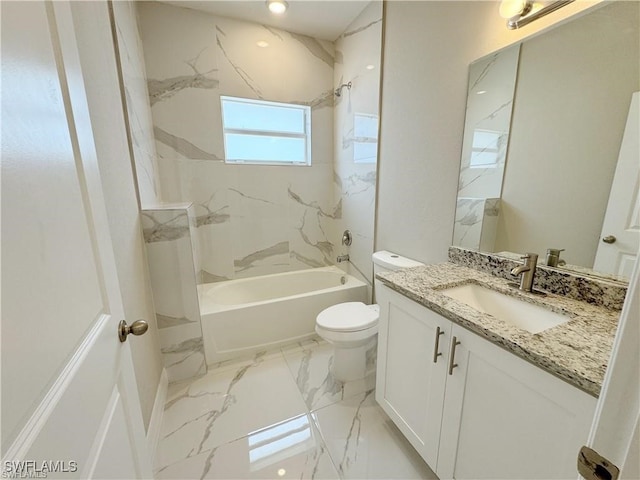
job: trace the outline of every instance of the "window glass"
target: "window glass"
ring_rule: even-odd
[[[221,96],[225,150],[225,161],[233,163],[288,164],[307,165],[311,164],[310,151],[311,138],[310,131],[310,107],[307,106]]]

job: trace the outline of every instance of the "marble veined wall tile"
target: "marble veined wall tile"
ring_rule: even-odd
[[[198,243],[192,237],[196,228],[192,207],[188,205],[142,211],[143,231],[146,245],[151,285],[160,336],[161,349],[164,365],[172,382],[200,375],[206,372],[199,305],[196,284],[196,263],[194,259],[199,253]]]
[[[328,94],[332,87],[333,57],[334,53],[331,43],[265,26],[226,18],[215,17],[221,85],[225,94],[310,105],[315,109],[330,107],[332,103],[332,96]],[[257,46],[258,41],[266,41],[269,45],[265,49]]]
[[[520,46],[518,45],[491,55],[472,64],[469,69],[469,82],[464,137],[459,185],[459,197],[492,198],[500,197],[508,142]]]
[[[487,251],[493,251],[494,247],[499,211],[500,199],[494,198],[487,199],[483,198],[468,198],[460,197],[457,199],[456,214],[456,218],[454,228],[454,244],[466,248]]]
[[[292,170],[288,191],[289,204],[290,252],[291,269],[327,266],[333,264],[335,256],[332,240],[335,223],[342,215],[340,199],[336,204],[331,196],[327,194],[328,186],[332,184],[332,178],[333,170],[331,164],[320,164],[308,168]]]
[[[143,2],[140,6],[140,23],[142,39],[144,44],[148,79],[149,101],[151,105],[154,125],[154,135],[159,153],[165,158],[219,160],[223,158],[220,108],[219,99],[219,81],[215,43],[216,37],[214,28],[207,20],[207,16],[191,10],[157,3]]]
[[[180,191],[188,193],[189,201],[193,203],[193,207],[198,227],[206,225],[215,225],[231,222],[231,213],[232,189],[237,187],[237,170],[221,163],[213,163],[205,161],[179,161],[178,172],[180,183]]]
[[[337,99],[334,110],[334,198],[340,199],[343,215],[335,222],[334,239],[337,254],[350,253],[350,263],[340,265],[350,273],[371,283],[373,272],[372,261],[375,206],[375,192],[377,168],[377,131],[379,99],[380,60],[382,25],[382,2],[372,2],[336,41],[336,62],[334,70],[334,81],[336,85],[352,82],[352,89],[343,91],[343,95]],[[353,244],[348,248],[340,244],[342,232],[347,229],[351,231],[354,239]]]
[[[289,271],[289,245],[287,225],[287,219],[248,219],[240,220],[232,222],[232,234],[234,241],[233,251],[235,278],[241,278]]]
[[[199,253],[197,270],[199,282],[209,282],[331,264],[333,255],[331,237],[334,230],[332,223],[341,211],[341,199],[333,199],[331,171],[333,160],[333,66],[335,53],[333,43],[257,24],[224,18],[156,2],[145,2],[140,5],[140,23],[149,80],[148,84],[162,188],[170,201],[192,202],[196,220]],[[312,112],[312,167],[286,167],[225,164],[220,105],[220,94],[308,105]],[[257,47],[258,40],[268,42],[268,48]]]
[[[121,64],[127,109],[138,187],[141,203],[148,205],[157,204],[161,198],[159,171],[153,136],[153,124],[149,110],[145,65],[141,41],[138,30],[135,3],[127,1],[113,3],[114,17]]]

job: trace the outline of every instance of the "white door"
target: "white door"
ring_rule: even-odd
[[[139,478],[152,476],[128,341],[121,344],[116,331],[123,312],[79,59],[69,2],[1,2],[2,130],[2,474],[11,477],[33,477],[46,472],[48,478]]]
[[[618,160],[602,230],[594,264],[594,270],[621,276],[629,278],[639,250],[640,242],[640,200],[639,196],[640,178],[640,92],[635,92],[633,95]]]
[[[640,304],[640,262],[636,261],[629,286],[626,300],[622,311],[610,361],[608,366],[587,445],[621,469],[620,478],[626,480],[637,480],[640,476],[639,434],[638,432],[640,416],[640,324],[639,320]]]

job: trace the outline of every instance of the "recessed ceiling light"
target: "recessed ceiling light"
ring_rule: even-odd
[[[256,45],[261,48],[265,48],[269,46],[269,43],[263,40],[261,40],[257,42]]]
[[[286,11],[288,7],[288,3],[286,1],[282,0],[267,0],[266,4],[268,8],[272,13],[277,14],[282,14]]]
[[[478,91],[477,94],[480,95],[487,93],[487,91],[485,90],[480,90],[482,91]]]
[[[277,472],[278,476],[282,477],[283,476],[286,474],[286,470],[284,468],[280,468]]]
[[[368,65],[367,64],[365,68],[368,70],[373,70],[375,67],[375,65],[371,64]]]

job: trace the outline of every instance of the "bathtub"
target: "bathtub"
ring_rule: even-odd
[[[325,267],[222,282],[198,285],[198,289],[205,354],[208,365],[213,365],[221,361],[248,356],[257,352],[312,337],[315,332],[315,319],[319,312],[334,304],[350,301],[367,302],[367,284],[335,267]]]

